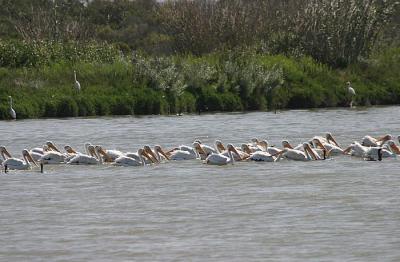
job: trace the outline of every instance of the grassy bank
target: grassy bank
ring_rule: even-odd
[[[388,49],[375,54],[369,59],[340,70],[333,69],[308,57],[294,58],[261,54],[253,51],[239,51],[209,54],[201,57],[187,56],[153,57],[136,54],[122,54],[114,47],[89,44],[82,46],[43,43],[38,45],[15,43],[0,43],[0,119],[8,119],[8,95],[13,96],[15,109],[19,118],[91,116],[100,115],[162,114],[185,112],[260,110],[271,110],[277,108],[305,108],[342,106],[346,104],[345,82],[351,81],[357,93],[355,100],[357,105],[398,104],[400,100],[400,48]],[[74,90],[73,70],[82,86],[81,93]]]

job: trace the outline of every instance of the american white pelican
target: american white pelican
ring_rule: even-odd
[[[194,142],[193,145],[194,148],[202,160],[204,160],[211,154],[218,154],[216,150],[204,145],[197,142]]]
[[[262,151],[268,152],[269,154],[274,155],[280,152],[281,152],[281,150],[275,147],[274,147],[269,146],[269,144],[267,140],[262,140],[261,142],[260,140],[258,144],[260,148],[261,146]]]
[[[67,164],[80,165],[88,165],[101,164],[102,162],[102,158],[100,157],[97,158],[96,150],[93,145],[89,145],[88,148],[90,155],[83,154],[79,153],[75,155],[73,155],[71,159],[67,162]]]
[[[160,146],[155,146],[154,149],[160,161],[162,156],[168,160],[178,161],[183,160],[191,160],[199,158],[199,156],[195,150],[194,149],[190,151],[182,150],[175,150],[168,153],[163,150]]]
[[[124,153],[118,150],[105,150],[100,146],[95,146],[96,152],[98,151],[101,154],[98,156],[102,156],[103,157],[103,161],[108,162],[113,162],[118,158],[125,155]]]
[[[304,151],[302,151],[294,149],[286,148],[282,149],[285,151],[282,155],[288,159],[298,161],[304,161],[317,160],[319,159],[313,151],[308,143],[303,143],[303,147]]]
[[[326,155],[326,156],[335,155],[339,155],[343,154],[344,151],[345,150],[333,144],[328,143],[324,142],[317,138],[314,138],[312,142],[315,144],[315,148],[319,149],[317,148],[323,149]]]
[[[146,153],[143,149],[139,149],[138,152],[138,154],[139,160],[125,156],[121,156],[116,159],[115,160],[113,164],[113,165],[122,166],[144,166],[146,163],[144,157],[148,158],[151,162],[152,160]]]
[[[226,165],[230,163],[233,164],[234,162],[234,158],[232,154],[235,148],[230,144],[228,144],[227,147],[229,157],[226,156],[222,154],[213,153],[206,158],[205,161],[206,164],[215,165]]]
[[[280,151],[275,154],[271,154],[265,151],[261,151],[251,152],[250,148],[245,144],[243,144],[242,147],[247,154],[249,154],[249,156],[245,158],[253,161],[273,162],[275,162],[279,161],[284,152],[283,150]]]
[[[47,144],[46,146],[45,144],[41,150],[39,149],[41,148],[34,148],[30,150],[29,151],[29,152],[33,159],[37,162],[39,161],[41,157],[43,157],[44,154],[52,150],[48,150]],[[55,152],[54,150],[53,152]]]
[[[214,153],[217,154],[218,152],[219,151],[214,148],[210,146],[204,144],[199,141],[195,141],[193,144],[193,145],[195,148],[198,144],[202,149],[207,155]]]
[[[33,163],[36,166],[38,166],[34,160],[33,160],[28,151],[29,150],[24,149],[22,152],[23,160],[22,159],[14,158],[10,158],[6,159],[3,163],[3,166],[7,166],[8,169],[19,170],[26,170],[31,169],[31,164],[29,163]]]
[[[331,144],[336,146],[340,148],[340,147],[336,140],[330,132],[328,132],[324,135],[326,136],[315,136],[311,139],[309,141],[310,144],[313,144],[313,140],[316,139],[317,139],[323,143],[324,144]]]
[[[78,93],[81,89],[81,86],[77,79],[76,72],[74,69],[74,86],[77,92],[78,90]]]
[[[390,141],[387,141],[388,148],[389,148],[391,152],[395,153],[396,155],[400,155],[400,147],[396,145],[394,141],[392,140],[388,140]]]
[[[368,149],[369,148],[362,145],[356,141],[355,141],[342,152],[345,154],[349,154],[352,156],[361,157],[365,157],[363,156],[367,153]]]
[[[364,157],[364,159],[371,160],[377,160],[381,161],[383,159],[381,158],[386,158],[393,157],[393,158],[397,157],[397,155],[389,150],[381,147],[369,147],[367,152]]]
[[[244,150],[241,149],[243,148],[237,148],[233,146],[232,146],[231,150],[226,150],[220,153],[221,154],[227,157],[229,157],[229,151],[233,152],[232,153],[232,155],[235,161],[242,161],[244,159],[249,157],[249,154]]]
[[[3,160],[10,159],[8,158],[12,158],[11,154],[8,151],[5,146],[0,146],[0,154]]]
[[[220,153],[226,151],[226,149],[222,142],[220,140],[216,140],[215,142],[215,146],[216,150]]]
[[[393,137],[389,134],[386,135],[378,138],[375,138],[371,136],[368,135],[363,138],[361,143],[363,146],[372,147],[376,147],[381,146],[388,141],[393,139]]]
[[[260,144],[261,142],[256,138],[252,138],[251,141],[251,143],[246,144],[248,148],[251,152],[263,151],[264,150]],[[244,145],[243,143],[241,148],[243,151],[243,145]]]
[[[299,144],[295,147],[292,146],[289,142],[290,141],[284,140],[282,142],[283,149],[284,148],[299,150],[303,150],[303,144]]]
[[[381,153],[383,158],[394,157],[395,157],[395,154],[388,150],[381,147],[367,147],[362,145],[356,141],[354,141],[349,147],[344,150],[344,154],[350,154],[353,156],[364,158],[373,158],[377,159],[378,157],[378,152],[380,149],[380,153]]]
[[[165,157],[163,156],[158,155],[157,157],[158,152],[153,151],[150,147],[151,146],[145,145],[143,148],[145,152],[148,156],[148,159],[151,160],[152,163],[160,163],[162,159],[163,158]],[[146,161],[146,158],[145,159]]]
[[[9,112],[11,119],[15,120],[16,118],[16,113],[14,109],[13,108],[13,101],[11,96],[9,96]]]
[[[57,148],[53,142],[49,141],[47,141],[46,143],[46,147],[47,146],[49,150],[53,150],[60,153],[62,152]]]
[[[65,154],[55,151],[49,151],[51,152],[46,152],[38,161],[44,164],[57,164],[64,163],[67,156]]]

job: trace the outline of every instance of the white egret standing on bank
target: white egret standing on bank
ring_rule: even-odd
[[[9,109],[10,117],[15,120],[16,118],[16,113],[12,106],[13,106],[13,101],[11,96],[9,96],[9,101],[10,107]]]
[[[77,81],[76,72],[74,69],[74,78],[75,82],[74,85],[77,92],[79,92],[81,90],[81,86],[79,82]]]
[[[350,98],[350,102],[349,107],[352,108],[353,106],[353,98],[355,97],[356,93],[354,89],[352,87],[350,82],[347,82],[347,91],[348,95]]]

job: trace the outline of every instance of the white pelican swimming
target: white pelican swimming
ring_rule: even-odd
[[[118,158],[125,155],[124,153],[118,150],[104,150],[101,146],[97,145],[96,147],[95,145],[96,152],[98,152],[100,153],[99,157],[102,157],[104,162],[113,162]]]
[[[150,147],[151,146],[145,145],[143,148],[143,149],[148,156],[148,158],[145,158],[145,162],[148,163],[160,163],[165,157],[163,155],[159,156],[161,155],[157,152],[153,151]]]
[[[138,150],[138,154],[139,160],[137,160],[137,159],[125,156],[121,156],[116,159],[115,160],[113,164],[113,165],[122,166],[145,166],[146,163],[145,158],[148,158],[149,160],[149,161],[153,162],[152,158],[141,148]]]
[[[14,109],[13,108],[13,101],[11,96],[9,96],[9,112],[11,119],[15,120],[16,118],[16,113]]]
[[[243,149],[249,156],[245,158],[253,161],[273,162],[275,162],[279,161],[284,152],[284,150],[282,150],[275,154],[271,154],[265,151],[261,151],[251,152],[251,151],[247,144],[243,144],[242,147]]]
[[[65,162],[67,155],[64,154],[56,151],[48,151],[50,152],[46,152],[38,161],[44,164],[60,164]]]
[[[227,157],[229,157],[229,151],[233,152],[232,153],[232,155],[235,161],[242,161],[244,159],[249,157],[249,154],[241,148],[237,148],[232,145],[232,146],[231,150],[226,149],[226,150],[220,153],[221,154]],[[248,146],[245,144],[244,144],[244,145]]]
[[[230,144],[228,144],[227,147],[229,157],[226,156],[220,153],[219,154],[215,153],[213,153],[210,155],[205,159],[205,163],[211,165],[226,165],[230,163],[233,164],[234,162],[234,158],[232,154],[235,148]]]
[[[14,158],[10,158],[6,159],[3,163],[3,166],[7,166],[8,169],[17,170],[26,170],[31,169],[31,163],[32,163],[36,166],[38,166],[31,156],[30,155],[28,150],[24,149],[22,152],[23,159]]]
[[[194,149],[195,148],[200,146],[202,150],[206,155],[206,156],[212,154],[212,153],[217,154],[218,152],[219,151],[214,148],[210,146],[204,144],[199,141],[195,141],[193,144]],[[201,154],[200,155],[203,157]]]
[[[343,154],[344,150],[336,145],[324,142],[323,142],[318,138],[314,138],[312,141],[315,146],[315,148],[319,148],[324,150],[326,155],[326,157],[332,155],[339,155]]]
[[[326,144],[330,144],[335,146],[339,148],[341,148],[334,137],[333,136],[330,132],[328,132],[325,134],[325,138],[324,136],[315,136],[308,142],[311,144],[313,144],[313,140],[316,139],[318,139],[321,143]]]
[[[46,145],[49,151],[50,150],[51,150],[61,153],[61,151],[57,148],[53,142],[49,141],[48,142],[47,140]]]
[[[211,148],[211,147],[203,145],[198,142],[194,142],[193,144],[193,148],[195,149],[199,156],[200,156],[201,160],[205,160],[210,154],[218,154],[218,152],[214,149]]]
[[[102,158],[99,156],[97,159],[98,154],[96,154],[96,151],[93,145],[89,145],[91,146],[88,146],[88,150],[90,153],[89,155],[85,154],[79,153],[73,156],[67,163],[67,164],[80,165],[88,165],[101,164],[102,162]]]
[[[389,149],[389,150],[385,148],[381,147],[369,147],[364,157],[364,159],[371,160],[377,160],[381,161],[383,157],[384,158],[388,158],[391,157],[396,158],[397,156],[396,154]]]
[[[299,144],[295,147],[294,147],[290,144],[288,140],[283,140],[282,143],[283,148],[293,149],[298,150],[303,150],[304,147],[303,144]]]
[[[304,161],[317,160],[319,159],[312,149],[308,143],[303,143],[303,149],[304,151],[297,150],[295,149],[285,148],[282,150],[286,151],[282,155],[288,159],[298,161]]]
[[[397,155],[400,155],[400,147],[396,145],[394,141],[392,140],[388,140],[390,141],[387,141],[388,148],[394,153]]]
[[[219,153],[226,151],[226,149],[222,142],[220,140],[216,140],[215,143],[215,148],[218,152]]]
[[[157,158],[158,157],[160,161],[162,156],[168,160],[178,161],[183,160],[191,160],[199,158],[199,156],[195,149],[189,150],[181,150],[179,149],[168,152],[165,152],[160,146],[156,146],[155,145],[154,150],[157,154]]]
[[[260,140],[256,138],[252,138],[251,141],[251,143],[246,144],[248,148],[251,152],[264,151],[265,151],[265,148],[263,148],[263,144],[262,141],[258,141]],[[243,151],[243,145],[244,145],[243,143],[241,148]],[[246,149],[247,151],[247,148]]]
[[[368,135],[363,138],[361,143],[363,146],[370,147],[376,147],[381,146],[388,141],[393,139],[393,137],[389,134],[386,135],[379,138],[375,138],[371,136]]]
[[[282,151],[278,148],[269,146],[269,144],[267,140],[261,140],[263,141],[259,141],[258,146],[263,150],[261,151],[267,152],[272,155],[274,155]]]
[[[368,147],[361,145],[358,141],[354,141],[350,146],[345,149],[343,153],[345,154],[349,154],[356,157],[367,158],[373,158],[377,159],[378,157],[378,150],[382,150],[379,152],[381,153],[383,158],[391,157],[395,157],[395,154],[388,150],[381,147]]]
[[[0,154],[3,160],[3,161],[9,158],[12,158],[11,154],[8,151],[5,146],[0,146]]]

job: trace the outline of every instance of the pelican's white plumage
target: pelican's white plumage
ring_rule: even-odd
[[[267,152],[261,151],[254,152],[249,158],[251,160],[259,162],[275,162],[279,161],[281,157],[285,152],[283,149],[282,151],[281,151],[274,155],[272,155]]]
[[[388,141],[393,139],[393,137],[389,134],[388,134],[384,136],[379,138],[375,138],[371,136],[367,135],[363,137],[361,145],[368,147],[376,147],[381,146]]]
[[[308,143],[303,143],[303,147],[304,151],[297,150],[295,149],[285,148],[284,151],[285,151],[282,155],[291,160],[300,161],[304,161],[317,160],[318,158],[315,154],[311,149]]]
[[[127,156],[121,156],[116,159],[115,160],[113,164],[115,165],[122,166],[143,166],[145,165],[145,161],[143,157],[144,151],[143,149],[139,149],[138,151],[138,155],[139,159],[132,158]]]
[[[13,170],[26,170],[31,169],[31,165],[30,162],[37,166],[36,162],[33,160],[28,151],[29,150],[24,149],[22,152],[23,159],[14,158],[10,158],[6,159],[3,163],[3,166],[7,166],[8,169]]]
[[[91,165],[100,164],[102,163],[102,159],[101,156],[98,156],[99,154],[95,149],[93,145],[89,145],[91,146],[88,146],[88,150],[90,153],[90,155],[79,153],[71,156],[68,160],[67,164],[78,165]]]
[[[64,163],[66,156],[65,154],[59,152],[53,151],[49,151],[51,152],[46,152],[39,160],[41,163],[46,164],[57,164]]]
[[[205,163],[211,165],[226,165],[230,163],[233,164],[234,162],[234,158],[232,154],[232,151],[237,150],[230,144],[228,144],[227,147],[229,157],[226,156],[220,153],[213,153],[210,155],[205,159]]]

